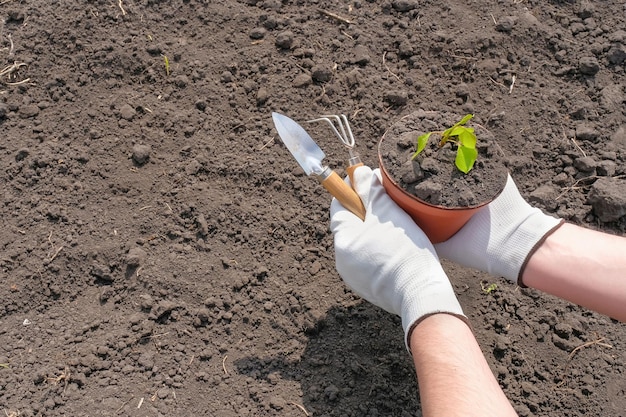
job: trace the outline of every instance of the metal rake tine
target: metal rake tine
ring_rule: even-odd
[[[349,148],[353,148],[355,144],[355,140],[348,121],[346,116],[342,114],[341,117],[338,115],[324,115],[316,119],[310,120],[306,123],[311,123],[320,121],[324,121],[328,123],[335,134],[341,141],[345,146]],[[331,119],[335,120],[339,126],[341,134],[337,129]]]

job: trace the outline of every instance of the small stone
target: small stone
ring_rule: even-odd
[[[461,83],[456,87],[455,94],[456,96],[464,99],[465,101],[470,95],[470,91],[469,86],[465,83]]]
[[[571,326],[566,323],[557,323],[554,329],[555,334],[564,339],[569,339],[572,334],[573,330]]]
[[[598,61],[595,57],[582,57],[579,62],[579,71],[583,74],[593,76],[599,71],[600,67]]]
[[[142,249],[138,247],[134,247],[129,250],[126,257],[126,264],[131,267],[137,267],[141,265],[145,260],[147,256],[146,252]]]
[[[157,391],[157,397],[160,399],[165,399],[168,397],[170,389],[166,388],[167,387],[163,387],[158,390]]]
[[[305,87],[311,84],[312,84],[312,77],[308,74],[303,73],[296,76],[293,82],[293,86],[297,88],[300,88]]]
[[[294,36],[293,32],[289,31],[286,31],[279,33],[276,38],[275,43],[276,46],[281,49],[290,49],[293,44],[294,40]]]
[[[20,149],[19,149],[15,156],[16,161],[20,161],[26,158],[30,153],[29,149],[27,148],[22,148]]]
[[[516,18],[512,16],[506,16],[502,18],[501,18],[496,25],[496,30],[500,32],[509,33],[511,32],[516,22]]]
[[[494,353],[499,354],[497,355],[502,355],[508,351],[510,344],[511,346],[511,341],[509,337],[502,335],[497,335],[496,337],[494,349]]]
[[[576,128],[575,136],[578,140],[595,142],[601,134],[598,131],[591,127],[585,125],[581,125]]]
[[[419,183],[415,186],[414,192],[417,197],[432,204],[440,204],[441,202],[442,185],[430,180],[426,180]]]
[[[225,83],[231,83],[233,80],[233,74],[229,71],[223,71],[220,76],[220,82]]]
[[[250,79],[246,79],[243,83],[242,85],[246,93],[250,93],[253,91],[257,90],[258,86],[258,84],[254,81]]]
[[[622,45],[613,45],[607,53],[608,60],[611,64],[620,65],[626,60],[626,46]]]
[[[580,3],[579,10],[578,8],[577,15],[582,19],[586,19],[591,17],[595,12],[595,6],[589,2],[585,1]]]
[[[19,113],[20,117],[25,118],[29,118],[34,117],[38,115],[40,110],[38,106],[33,104],[32,105],[28,105],[22,106],[19,108]]]
[[[110,274],[109,269],[109,268],[102,265],[101,265],[95,264],[97,265],[93,265],[90,274],[99,279],[107,282],[111,282],[114,280],[112,275]]]
[[[174,79],[174,84],[179,88],[185,88],[189,83],[189,78],[185,75],[180,75]]]
[[[270,400],[269,405],[270,403],[270,407],[276,410],[282,410],[287,404],[286,400],[281,397],[277,396],[273,396]]]
[[[332,69],[329,65],[318,64],[313,67],[311,71],[312,71],[312,79],[317,82],[326,82],[330,81],[333,75]]]
[[[133,147],[132,159],[138,164],[143,165],[149,160],[151,152],[151,145],[146,145],[138,144]]]
[[[565,351],[570,352],[577,347],[575,342],[571,340],[565,339],[562,338],[555,333],[556,334],[552,334],[552,341],[555,346],[560,349]]]
[[[273,309],[274,305],[274,303],[270,301],[268,301],[264,303],[264,307],[263,305],[265,311],[269,312]]]
[[[260,87],[257,91],[257,95],[256,99],[257,105],[261,105],[265,103],[269,98],[269,94],[268,90],[264,87]]]
[[[399,56],[404,57],[410,57],[414,55],[415,51],[413,42],[412,42],[407,39],[408,40],[403,40],[398,46],[398,52]]]
[[[309,269],[310,274],[312,275],[316,275],[321,269],[321,264],[320,262],[316,260],[311,265]]]
[[[140,303],[140,308],[145,311],[150,311],[152,308],[154,304],[154,300],[151,295],[145,294],[143,294],[139,296]]]
[[[325,387],[324,393],[329,400],[333,401],[337,399],[339,394],[339,390],[336,386],[331,384],[326,389]]]
[[[200,213],[197,217],[196,221],[198,225],[199,229],[199,233],[203,236],[207,236],[209,232],[209,226],[204,214]]]
[[[574,161],[574,166],[578,171],[587,173],[592,172],[596,169],[597,163],[593,157],[587,156],[586,157],[582,157],[578,158]]]
[[[392,4],[392,6],[396,11],[401,12],[407,12],[417,8],[418,6],[418,1],[416,0],[394,0]]]
[[[267,32],[266,28],[261,27],[257,27],[252,29],[249,35],[251,39],[253,39],[257,40],[262,39],[266,36]]]
[[[619,220],[622,216],[626,215],[626,180],[613,178],[603,177],[594,182],[589,193],[589,202],[592,206],[595,215],[603,222],[611,222]]]
[[[124,119],[130,121],[134,118],[136,114],[136,110],[131,106],[128,104],[124,104],[120,109],[120,116]]]
[[[351,62],[358,65],[363,66],[367,65],[371,60],[369,48],[364,45],[356,45],[353,51],[353,58]]]
[[[151,353],[142,353],[137,359],[137,363],[142,366],[146,369],[152,369],[154,366],[154,355]]]
[[[557,205],[557,201],[556,198],[559,194],[559,190],[555,187],[549,184],[544,184],[536,189],[530,193],[529,197],[529,201],[534,203],[538,203],[542,205],[548,209],[555,209]]]
[[[385,93],[383,97],[384,101],[393,106],[403,106],[407,104],[408,98],[408,93],[402,89],[397,91],[389,91]]]
[[[195,106],[198,110],[203,111],[205,111],[207,107],[208,104],[206,100],[205,100],[200,99],[195,102]]]
[[[155,56],[162,55],[162,48],[158,45],[154,44],[150,44],[147,48],[146,46],[146,52],[147,52],[151,55]]]
[[[9,110],[7,105],[4,103],[0,103],[0,119],[2,119],[6,118],[7,115]]]
[[[608,176],[610,177],[615,175],[617,167],[616,163],[610,160],[602,160],[598,165],[596,169],[597,174],[600,176]]]

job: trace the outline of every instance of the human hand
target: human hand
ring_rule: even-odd
[[[530,206],[520,194],[509,174],[504,190],[496,199],[474,215],[462,229],[446,241],[435,245],[438,255],[462,265],[483,271],[495,276],[502,276],[523,286],[521,279],[526,263],[530,257],[546,238],[562,224],[563,220],[544,214],[540,209]]]
[[[379,171],[365,166],[356,169],[353,176],[356,190],[366,209],[364,222],[347,210],[334,198],[331,204],[331,220],[330,227],[334,237],[336,268],[346,285],[363,298],[391,313],[399,315],[407,338],[413,325],[425,316],[442,312],[464,317],[451,285],[428,238],[406,213],[393,202],[383,188]]]

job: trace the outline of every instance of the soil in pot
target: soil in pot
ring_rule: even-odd
[[[426,147],[416,159],[411,158],[416,148],[417,136],[430,131],[442,131],[458,122],[465,115],[451,112],[417,111],[396,122],[384,135],[379,145],[379,156],[381,165],[392,179],[406,192],[429,204],[448,208],[480,206],[490,201],[498,195],[505,185],[508,171],[504,163],[504,155],[493,134],[485,128],[471,120],[465,126],[474,128],[477,139],[478,158],[473,168],[467,175],[458,170],[454,163],[456,152],[456,145],[449,143],[439,148],[440,135],[433,134]]]

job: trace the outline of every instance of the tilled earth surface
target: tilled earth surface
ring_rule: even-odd
[[[301,122],[325,114],[346,114],[352,123],[359,153],[368,164],[377,166],[376,144],[396,120],[418,109],[470,113],[496,136],[522,193],[534,204],[574,223],[622,235],[626,226],[625,10],[623,2],[509,0],[464,2],[424,0],[367,1],[211,0],[113,0],[61,1],[9,0],[0,2],[0,221],[0,411],[8,416],[399,416],[420,415],[418,390],[398,319],[372,306],[347,291],[334,269],[332,237],[328,229],[329,196],[314,179],[305,176],[277,137],[270,116],[277,110]],[[444,263],[492,369],[520,416],[625,416],[626,406],[626,327],[606,317],[508,282]],[[324,125],[309,125],[310,132],[328,154],[327,162],[343,174],[347,152]]]

